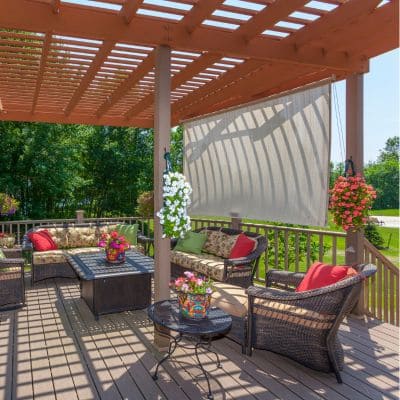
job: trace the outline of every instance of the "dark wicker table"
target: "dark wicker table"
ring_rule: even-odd
[[[202,348],[216,355],[217,367],[222,368],[218,354],[211,349],[211,342],[217,338],[221,338],[231,329],[232,321],[232,317],[220,309],[216,307],[211,308],[207,317],[201,320],[193,320],[185,318],[180,314],[177,300],[168,300],[154,303],[148,309],[149,318],[154,322],[155,329],[162,335],[168,336],[171,340],[167,354],[158,362],[153,377],[155,381],[158,377],[158,370],[161,364],[171,357],[179,344],[182,347],[194,349],[196,358],[201,369],[206,379],[208,387],[208,399],[213,399],[212,393],[207,371],[204,368],[199,357],[198,350]],[[194,343],[193,346],[189,346],[180,344],[181,340],[185,337]],[[166,334],[165,329],[176,332],[176,335]]]
[[[97,319],[99,315],[136,309],[143,309],[149,306],[151,302],[151,278],[154,271],[154,260],[137,252],[126,251],[126,261],[121,264],[111,264],[106,261],[104,252],[92,253],[85,253],[77,255],[72,255],[68,257],[68,261],[80,278],[81,288],[81,296],[85,301]]]

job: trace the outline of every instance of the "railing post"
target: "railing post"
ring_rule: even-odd
[[[76,210],[76,221],[78,224],[83,223],[84,219],[84,210]]]
[[[230,224],[232,229],[236,229],[239,230],[240,228],[241,222],[242,224],[242,219],[239,217],[233,217],[231,218],[231,222]]]

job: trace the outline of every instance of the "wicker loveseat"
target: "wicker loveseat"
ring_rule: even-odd
[[[266,288],[253,286],[247,289],[248,296],[248,317],[247,350],[250,355],[253,348],[264,349],[287,356],[304,365],[319,371],[328,372],[334,372],[339,383],[343,382],[339,373],[343,366],[343,350],[337,335],[338,329],[345,316],[352,310],[359,298],[362,286],[362,281],[376,272],[376,267],[371,264],[357,266],[359,274],[353,277],[342,280],[334,284],[318,289],[301,292],[294,292],[294,288],[300,283],[305,274],[274,270],[268,271],[266,277]]]
[[[111,231],[116,229],[117,224],[111,224],[113,225],[84,223],[84,224],[47,225],[33,228],[26,233],[23,239],[22,249],[25,255],[27,255],[31,261],[32,267],[32,283],[45,279],[57,277],[71,278],[75,278],[76,274],[67,261],[67,255],[101,251],[101,249],[97,246],[102,233]],[[44,229],[48,231],[58,248],[57,250],[41,251],[35,251],[33,245],[28,236],[30,232],[39,231]]]
[[[208,276],[217,281],[228,283],[246,288],[252,284],[254,276],[258,267],[260,257],[266,249],[266,238],[254,232],[245,232],[235,229],[215,227],[209,227],[196,230],[195,232],[205,232],[208,237],[206,244],[204,245],[202,254],[195,254],[172,250],[171,253],[171,273],[173,277],[182,276],[185,271],[195,271],[203,275]],[[231,248],[234,244],[237,237],[241,233],[255,240],[255,247],[251,253],[246,257],[232,259],[228,259]]]

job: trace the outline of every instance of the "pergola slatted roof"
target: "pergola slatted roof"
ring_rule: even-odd
[[[149,127],[153,127],[154,79],[155,47],[162,44],[171,46],[171,90],[172,120],[175,124],[184,119],[215,111],[334,76],[339,80],[353,74],[367,71],[369,58],[398,47],[398,0],[383,2],[379,0],[325,0],[315,1],[293,0],[97,0],[0,0],[0,98],[3,109],[0,119]]]

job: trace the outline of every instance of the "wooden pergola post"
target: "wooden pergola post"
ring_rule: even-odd
[[[170,103],[171,81],[170,71],[171,49],[167,46],[162,45],[157,48],[155,54],[155,86],[154,121],[154,207],[156,213],[163,205],[162,191],[163,183],[162,181],[165,168],[164,151],[169,151],[171,126],[171,111]],[[154,216],[154,256],[155,264],[154,281],[155,301],[164,300],[170,297],[169,283],[170,279],[170,239],[162,237],[163,232],[158,217]],[[155,343],[159,348],[163,348],[167,346],[169,341],[165,338],[155,334]]]
[[[362,173],[364,161],[363,158],[363,74],[354,74],[346,79],[346,159],[352,158],[356,173]],[[345,255],[346,261],[346,265],[358,264],[363,262],[363,243],[364,235],[361,230],[356,232],[348,232],[346,238],[346,250]],[[359,301],[353,312],[360,315],[364,313],[363,292]]]

